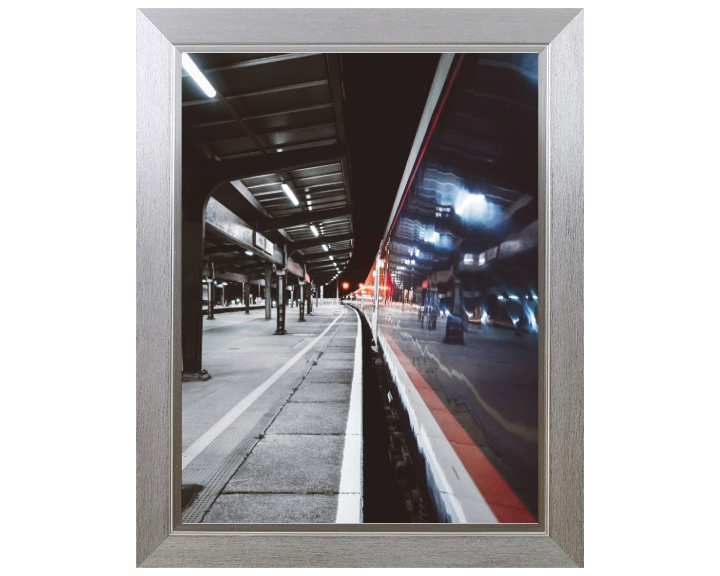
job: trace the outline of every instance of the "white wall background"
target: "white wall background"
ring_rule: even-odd
[[[718,218],[718,60],[714,14],[701,2],[646,3],[611,0],[552,2],[553,6],[586,6],[586,566],[589,573],[711,572],[717,542],[711,531],[718,518],[718,297]],[[5,540],[3,566],[9,573],[123,574],[134,570],[134,233],[134,3],[109,3],[17,3],[3,9],[3,49],[0,56],[3,161],[2,286],[4,368],[0,382],[4,524],[12,539]],[[542,2],[374,2],[384,7],[544,7]],[[300,5],[267,1],[246,6]],[[340,2],[314,2],[315,7],[341,6]],[[181,0],[153,5],[192,6]]]

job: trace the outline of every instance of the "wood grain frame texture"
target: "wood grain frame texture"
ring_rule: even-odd
[[[154,567],[583,567],[583,11],[578,9],[378,10],[304,10],[142,9],[137,11],[137,441],[137,566]],[[284,46],[299,49],[388,51],[392,50],[461,51],[466,47],[486,46],[495,51],[501,46],[539,46],[540,64],[546,66],[547,89],[539,94],[546,108],[545,133],[541,130],[541,187],[546,186],[541,270],[545,270],[545,366],[547,402],[545,436],[544,521],[537,530],[439,531],[430,524],[420,531],[396,531],[392,525],[362,525],[363,531],[351,531],[342,526],[326,525],[322,533],[300,525],[273,531],[231,531],[195,531],[176,525],[178,499],[173,497],[173,422],[179,422],[180,402],[177,393],[181,371],[180,304],[181,141],[180,124],[180,52],[206,47],[226,51],[234,47]]]

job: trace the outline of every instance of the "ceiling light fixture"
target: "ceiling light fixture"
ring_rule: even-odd
[[[310,227],[314,235],[317,237],[319,236],[319,233],[317,229],[314,225],[311,225]]]
[[[287,184],[283,182],[281,185],[282,188],[288,197],[292,202],[296,207],[299,203],[298,199],[295,196],[292,190]]]
[[[184,68],[197,84],[209,98],[213,98],[217,95],[216,91],[202,73],[194,62],[193,62],[188,53],[182,53],[182,67]]]

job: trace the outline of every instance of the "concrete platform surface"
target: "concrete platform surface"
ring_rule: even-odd
[[[275,336],[276,319],[265,320],[263,311],[224,314],[204,323],[203,366],[213,376],[209,381],[183,383],[182,412],[183,488],[190,495],[183,505],[183,523],[216,523],[335,522],[340,516],[343,522],[362,522],[360,484],[362,443],[361,430],[361,371],[355,377],[359,327],[356,311],[340,305],[322,305],[303,323],[297,322],[298,309],[288,308],[286,325],[289,335]]]

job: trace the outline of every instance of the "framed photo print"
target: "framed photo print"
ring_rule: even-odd
[[[583,11],[579,10],[349,10],[141,9],[137,19],[137,565],[151,567],[554,567],[583,565]]]

